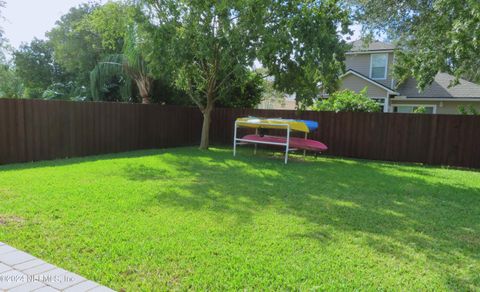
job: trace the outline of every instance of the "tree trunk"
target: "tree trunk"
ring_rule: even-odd
[[[149,97],[151,86],[151,81],[149,77],[142,76],[141,78],[137,78],[136,80],[136,84],[138,88],[140,95],[142,99],[142,104],[150,104],[151,102],[150,95]]]
[[[150,103],[150,99],[147,95],[147,97],[142,97],[142,104],[150,104],[151,102]]]
[[[203,150],[208,150],[209,146],[209,136],[211,120],[211,113],[213,109],[213,106],[209,105],[207,105],[207,106],[203,112],[203,123],[202,130],[200,147],[199,148]]]
[[[203,121],[201,138],[200,149],[203,150],[208,150],[209,146],[209,138],[211,119],[211,114],[214,107],[215,101],[216,79],[211,76],[207,79],[211,81],[208,82],[208,87],[206,95],[206,106],[202,107],[200,103],[199,106],[202,111],[203,117]],[[215,74],[212,75],[215,76]]]

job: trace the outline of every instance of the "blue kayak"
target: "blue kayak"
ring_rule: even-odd
[[[316,131],[314,130],[318,129],[318,122],[313,121],[309,120],[297,120],[297,121],[305,123],[307,127],[308,127],[310,131]]]

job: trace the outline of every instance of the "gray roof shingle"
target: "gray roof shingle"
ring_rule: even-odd
[[[358,52],[371,51],[375,51],[394,50],[395,48],[394,44],[383,42],[378,41],[374,41],[367,43],[366,43],[362,40],[356,40],[358,41],[351,42],[352,48],[349,52]]]
[[[446,73],[438,73],[436,76],[432,84],[426,88],[423,92],[419,92],[416,81],[413,79],[409,79],[397,87],[397,90],[400,94],[409,98],[476,98],[480,99],[480,85],[461,79],[460,80],[460,84],[449,88],[450,82],[455,78],[451,75]]]

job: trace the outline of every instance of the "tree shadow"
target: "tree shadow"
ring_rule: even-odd
[[[387,163],[374,163],[351,160],[329,159],[298,161],[285,165],[279,160],[253,156],[240,153],[239,157],[233,158],[230,151],[215,150],[211,152],[194,151],[190,152],[182,151],[169,155],[159,155],[162,167],[154,167],[150,165],[130,165],[124,169],[125,176],[131,180],[142,181],[168,179],[167,187],[158,192],[157,203],[187,210],[207,210],[217,214],[235,216],[237,224],[251,224],[255,214],[268,207],[275,207],[277,212],[293,215],[317,226],[319,231],[300,232],[291,234],[291,238],[307,238],[323,244],[327,242],[334,243],[337,239],[323,227],[327,226],[339,231],[361,234],[376,252],[405,261],[412,260],[412,252],[420,253],[433,263],[440,273],[448,273],[448,285],[455,289],[468,290],[480,288],[479,273],[472,268],[467,275],[460,276],[449,272],[457,265],[468,263],[478,267],[480,244],[480,189],[442,179],[443,173],[437,173],[435,168],[426,168],[404,165],[400,167]]]
[[[114,159],[133,158],[143,157],[153,155],[157,155],[163,152],[167,152],[169,149],[160,150],[156,149],[148,149],[144,150],[141,150],[129,152],[123,152],[108,154],[101,154],[84,157],[61,158],[54,160],[49,160],[33,162],[20,163],[10,164],[4,165],[0,164],[0,171],[3,172],[12,171],[50,167],[65,166],[84,163],[88,163],[97,161],[101,161]],[[179,147],[180,150],[184,147]]]

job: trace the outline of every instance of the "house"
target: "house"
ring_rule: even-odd
[[[367,46],[360,40],[352,43],[352,49],[346,55],[346,73],[341,76],[341,84],[340,89],[349,89],[358,92],[367,86],[367,95],[382,104],[384,112],[413,113],[418,107],[424,107],[427,113],[440,114],[459,114],[459,106],[472,106],[480,111],[480,85],[461,79],[458,85],[449,88],[450,83],[455,77],[445,73],[438,73],[432,84],[419,93],[415,79],[410,79],[399,85],[392,76],[391,70],[395,61],[395,48],[393,44],[382,42],[370,42]]]

